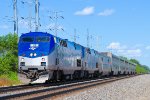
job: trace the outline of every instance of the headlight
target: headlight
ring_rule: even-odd
[[[22,58],[21,61],[24,61],[24,58]]]
[[[35,56],[38,54],[34,53],[34,57]]]
[[[42,58],[42,61],[45,61],[45,58]]]
[[[33,55],[33,53],[30,53],[31,58]]]

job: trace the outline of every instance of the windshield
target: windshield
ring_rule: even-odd
[[[50,40],[50,38],[48,37],[37,37],[36,40],[38,42],[49,42]]]
[[[32,37],[23,37],[22,40],[22,42],[33,42],[34,40],[34,38]]]

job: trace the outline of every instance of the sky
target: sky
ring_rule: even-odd
[[[63,38],[71,40],[69,41],[74,41],[75,32],[76,34],[76,42],[84,46],[89,45],[90,48],[97,50],[101,52],[111,52],[119,56],[124,56],[129,58],[134,58],[140,61],[141,64],[145,65],[150,66],[150,35],[150,0],[39,0],[40,4],[40,14],[39,12],[40,20],[40,24],[39,31],[46,32],[55,35],[55,29],[57,29],[57,36]],[[35,12],[34,0],[18,0],[18,15],[19,37],[22,33],[26,33],[30,31],[35,31],[35,15],[34,10]],[[5,35],[9,33],[9,32],[13,33],[13,0],[3,0],[3,2],[0,2],[0,36]],[[57,12],[58,19],[56,24],[55,14],[57,14],[53,12]],[[31,17],[31,21],[32,29],[29,28],[30,19]],[[89,35],[89,41],[86,40]]]

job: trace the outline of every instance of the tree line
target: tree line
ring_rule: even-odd
[[[130,59],[130,61],[136,64],[136,71],[138,74],[142,73],[146,73],[150,72],[150,70],[148,66],[140,64],[140,62],[138,60],[134,59]]]

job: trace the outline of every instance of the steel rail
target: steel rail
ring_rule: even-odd
[[[2,100],[7,99],[32,99],[30,100],[50,98],[56,96],[62,95],[66,93],[71,92],[78,90],[83,89],[94,86],[102,84],[108,83],[119,80],[135,76],[137,75],[130,75],[130,76],[114,77],[103,79],[105,80],[100,79],[88,81],[79,82],[70,84],[61,85],[59,86],[49,87],[45,89],[37,90],[28,92],[20,93],[12,95],[11,95],[0,97],[0,99],[4,99]]]

